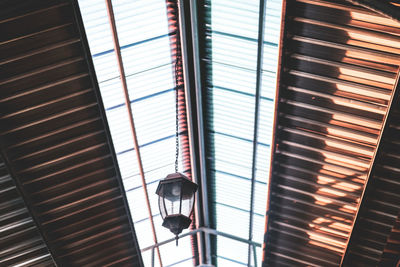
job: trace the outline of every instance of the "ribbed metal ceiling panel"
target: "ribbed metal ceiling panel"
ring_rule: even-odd
[[[358,5],[361,5],[369,9],[376,11],[377,13],[384,14],[384,15],[393,19],[399,22],[400,22],[400,2],[397,0],[347,0],[347,1],[354,3]]]
[[[4,161],[1,158],[0,163],[0,249],[0,266],[55,266],[51,256],[26,206],[6,168]]]
[[[1,100],[0,98],[2,148],[6,157],[6,163],[34,217],[58,266],[99,266],[120,265],[143,266],[118,168],[91,60],[87,55],[88,47],[76,1],[36,1],[3,1],[1,5],[2,16],[0,25],[2,34],[0,47],[3,57],[1,63]]]
[[[396,220],[395,224],[389,236],[381,258],[381,266],[394,266],[399,265],[400,261],[400,213]]]
[[[278,108],[270,189],[268,225],[265,241],[264,258],[264,266],[286,265],[339,266],[348,241],[358,207],[365,180],[368,176],[389,101],[391,97],[400,61],[400,51],[399,24],[370,10],[341,1],[288,0],[286,4],[282,40],[280,73],[278,78],[279,88]]]
[[[400,88],[398,85],[391,107],[385,127],[383,132],[372,172],[368,182],[361,206],[344,260],[344,266],[395,266],[400,257],[400,246],[395,242],[396,232],[398,238],[398,231],[396,227],[400,213],[400,168],[399,170],[400,162]],[[382,256],[386,252],[385,258]]]

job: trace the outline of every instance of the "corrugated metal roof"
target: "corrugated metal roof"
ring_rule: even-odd
[[[365,7],[385,16],[393,19],[399,22],[400,22],[400,2],[397,0],[346,0],[349,2],[355,3],[355,4],[364,6]]]
[[[57,265],[68,266],[108,266],[114,264],[128,264],[132,266],[143,266],[128,208],[105,117],[91,61],[87,56],[88,49],[78,8],[75,1],[59,1],[22,1],[2,2],[1,9],[4,15],[1,19],[1,53],[7,56],[1,60],[2,67],[0,83],[2,92],[0,101],[1,119],[1,143],[6,163],[32,214]]]
[[[210,174],[214,227],[225,232],[261,243],[264,230],[264,214],[268,188],[269,158],[277,58],[281,51],[278,108],[264,265],[292,265],[337,266],[344,254],[365,183],[368,176],[399,67],[400,51],[399,24],[370,10],[338,0],[290,0],[286,11],[283,50],[278,50],[281,7],[281,0],[268,0],[263,24],[259,19],[263,12],[259,2],[206,0],[203,11],[206,17],[204,62],[206,67],[208,161],[212,161]],[[104,1],[80,1],[81,7],[117,156],[113,154],[99,96],[82,50],[82,41],[68,1],[2,1],[2,39],[0,46],[8,57],[1,61],[2,111],[2,133],[7,161],[50,249],[58,264],[99,265],[130,263],[141,256],[132,234],[116,161],[118,161],[141,246],[153,245],[149,216],[154,217],[158,239],[164,240],[172,235],[162,227],[154,192],[158,180],[174,170],[175,98],[173,44],[175,29],[168,24],[165,1],[115,2],[116,20],[140,146],[153,212],[149,215],[144,208],[145,202],[122,93]],[[370,181],[348,251],[351,264],[396,262],[398,242],[398,216],[397,149],[398,111],[394,111],[389,129],[393,136],[384,139]],[[27,213],[21,208],[16,212],[8,210],[21,205],[9,175],[1,177],[0,197],[13,197],[1,211],[20,230],[0,240],[12,249],[0,251],[0,262],[12,263],[53,265],[50,256]],[[249,263],[249,245],[217,236],[217,248],[214,252],[219,266],[241,266]],[[178,249],[172,243],[161,248],[164,264],[170,266],[187,266],[193,257],[187,237],[181,241]],[[264,40],[260,39],[260,27],[265,24]],[[144,253],[146,263],[150,263],[151,251]],[[26,243],[14,246],[13,237]]]
[[[0,265],[5,266],[55,266],[51,256],[30,214],[25,205],[24,201],[18,192],[13,181],[6,168],[5,164],[2,159],[0,162],[0,245]]]
[[[399,24],[370,10],[341,1],[289,0],[286,5],[281,64],[280,68],[278,108],[269,205],[268,227],[266,237],[264,265],[293,265],[338,266],[345,250],[366,178],[369,172],[384,118],[394,85],[398,68],[400,52]]]
[[[382,135],[373,167],[355,224],[344,261],[344,266],[395,266],[400,259],[400,255],[399,242],[396,248],[396,231],[398,236],[398,231],[395,226],[399,224],[400,206],[400,180],[399,182],[400,172],[399,166],[400,160],[400,91],[398,85],[395,94]],[[386,253],[385,257],[382,255]]]
[[[397,218],[393,228],[389,236],[381,258],[381,266],[390,266],[390,265],[394,266],[399,264],[400,260],[400,214]]]

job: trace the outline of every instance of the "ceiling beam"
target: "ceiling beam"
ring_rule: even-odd
[[[106,0],[107,11],[111,30],[113,39],[114,49],[118,65],[120,76],[121,83],[124,95],[125,104],[128,114],[129,122],[132,136],[134,143],[134,149],[136,154],[138,166],[145,197],[147,209],[149,214],[149,218],[154,242],[156,245],[158,242],[151,207],[145,176],[143,165],[141,157],[140,150],[133,115],[128,89],[122,58],[120,45],[119,42],[113,7],[111,0]],[[159,262],[161,267],[163,266],[160,252],[157,246],[157,253]]]
[[[251,179],[250,203],[249,222],[249,241],[253,240],[254,207],[255,195],[255,186],[257,170],[256,168],[257,164],[258,133],[259,131],[260,104],[261,98],[262,76],[263,59],[264,47],[265,17],[266,9],[266,0],[260,0],[259,3],[258,37],[257,50],[256,84],[255,93],[255,110],[254,119],[253,142],[252,160]],[[251,266],[251,253],[254,247],[249,244],[248,249],[248,266]],[[255,261],[254,264],[258,264]]]
[[[198,9],[197,11],[198,1],[193,1],[178,1],[180,10],[179,14],[180,18],[181,38],[181,43],[183,59],[185,89],[187,110],[189,126],[189,134],[191,146],[192,168],[192,173],[194,180],[199,186],[197,197],[196,212],[198,223],[197,227],[210,227],[208,204],[208,198],[207,171],[205,153],[204,128],[203,114],[202,87],[200,60],[198,24]],[[210,235],[202,232],[202,236],[199,240],[200,265],[205,264],[211,264],[211,248]]]
[[[189,58],[190,56],[187,44],[187,15],[185,11],[184,1],[178,1],[178,10],[179,28],[182,58],[183,74],[186,107],[189,143],[190,148],[191,175],[194,182],[199,185],[201,184],[198,165],[197,140],[196,141],[197,134],[195,133],[197,128],[197,122],[195,116],[197,112],[193,112],[196,107],[195,103],[193,106],[192,100],[195,95],[192,96],[194,84],[190,82],[191,78],[190,79]],[[204,219],[202,204],[202,189],[196,191],[196,204],[194,209],[196,221],[196,228],[199,229],[203,223]],[[203,250],[204,244],[204,235],[199,231],[197,231],[197,248],[199,256],[199,263],[200,265],[205,263],[205,251]]]
[[[192,49],[192,59],[186,63],[192,62],[192,67],[194,79],[194,86],[192,87],[195,94],[195,114],[197,115],[196,120],[197,124],[195,127],[197,130],[197,141],[198,147],[197,152],[199,176],[201,196],[202,203],[201,204],[203,221],[201,226],[208,228],[211,226],[210,225],[208,205],[207,164],[205,154],[205,147],[204,136],[205,132],[204,128],[203,107],[203,99],[202,95],[203,91],[202,86],[200,59],[200,57],[198,23],[198,10],[197,12],[198,1],[179,1],[182,3],[189,3],[189,8],[185,12],[186,21],[190,22],[191,29],[186,31],[187,35],[185,40],[182,39],[183,45],[190,46]],[[204,260],[203,264],[211,264],[211,247],[210,236],[208,233],[204,233]],[[185,81],[186,85],[189,81]]]

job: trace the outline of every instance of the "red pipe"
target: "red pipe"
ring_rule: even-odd
[[[107,9],[108,13],[109,21],[113,37],[114,49],[117,59],[120,75],[122,85],[124,93],[125,103],[126,108],[127,108],[131,131],[134,143],[134,149],[136,153],[140,175],[141,176],[142,186],[144,190],[145,198],[150,220],[154,243],[156,244],[158,243],[150,204],[143,166],[140,154],[139,146],[136,132],[130,100],[127,86],[126,77],[124,70],[120,47],[118,37],[113,9],[111,0],[106,0]],[[159,248],[157,246],[157,252],[160,265],[162,267],[162,262]]]

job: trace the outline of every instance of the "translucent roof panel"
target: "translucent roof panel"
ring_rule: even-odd
[[[207,91],[208,108],[214,112],[208,114],[208,120],[213,122],[208,129],[207,135],[213,145],[210,149],[214,158],[211,182],[215,193],[211,200],[216,217],[215,221],[217,230],[243,238],[248,239],[251,230],[255,242],[262,243],[264,235],[266,200],[268,192],[268,180],[270,160],[270,149],[274,111],[274,103],[276,83],[276,76],[281,9],[282,0],[267,0],[266,4],[264,26],[264,40],[258,42],[259,35],[260,1],[220,0],[208,0],[206,4],[206,15],[211,14],[207,23],[206,40],[210,41],[211,54],[204,55],[212,74],[212,78]],[[247,266],[249,245],[218,236],[216,242],[216,255],[218,266]],[[257,75],[261,75],[261,83],[258,89],[261,97],[259,104],[259,120],[255,122]],[[254,163],[253,159],[255,136],[255,124],[258,124],[256,152]],[[255,179],[254,186],[254,201],[251,205],[252,189],[252,175]],[[257,249],[258,266],[261,264],[261,249]],[[263,61],[261,67],[257,69],[257,61],[260,57]],[[261,55],[258,50],[259,45],[264,47]],[[254,222],[249,230],[251,217]],[[250,261],[251,266],[255,263]],[[253,174],[253,163],[255,167]]]
[[[246,239],[253,233],[253,241],[262,243],[263,237],[269,168],[270,147],[272,131],[281,7],[281,0],[267,0],[266,4],[264,40],[259,41],[260,1],[220,0],[208,0],[206,4],[210,17],[206,33],[212,48],[206,58],[211,70],[211,83],[208,89],[212,100],[206,108],[213,111],[206,120],[213,121],[212,129],[208,129],[207,138],[212,138],[214,158],[211,181],[215,195],[209,200],[215,208],[217,230]],[[174,171],[175,151],[175,109],[174,64],[171,55],[170,39],[172,34],[168,24],[165,0],[131,1],[114,1],[114,14],[130,99],[151,206],[152,214],[148,212],[137,161],[120,79],[106,7],[104,0],[79,0],[86,31],[113,141],[130,208],[141,248],[154,244],[151,227],[150,216],[154,220],[158,242],[172,237],[172,233],[161,226],[162,220],[157,207],[157,197],[154,193],[159,180]],[[218,266],[247,266],[249,245],[223,237],[216,237]],[[178,248],[172,243],[160,248],[163,266],[190,266],[193,257],[189,238],[183,238]],[[256,122],[256,93],[260,93],[259,118]],[[146,265],[150,267],[151,253],[147,251],[142,254]],[[257,251],[258,262],[262,261],[259,247]],[[263,59],[263,65],[257,65],[258,59]],[[262,77],[257,89],[257,77]],[[255,144],[255,133],[259,138]],[[252,159],[256,147],[255,161]],[[258,52],[261,44],[263,53]],[[182,171],[181,160],[178,169]]]
[[[166,4],[165,0],[148,0],[144,1],[113,1],[113,8],[127,83],[146,181],[158,242],[174,237],[172,233],[162,226],[162,220],[159,214],[157,197],[155,193],[158,181],[174,171],[175,153],[175,111],[174,64],[171,55],[170,37],[171,33],[168,27]],[[110,128],[117,157],[140,247],[144,248],[154,244],[151,226],[140,175],[130,127],[128,113],[124,103],[124,97],[117,64],[106,6],[104,0],[79,0],[82,15],[106,112],[108,123]],[[161,247],[160,250],[163,266],[190,266],[193,257],[189,238],[183,238],[178,248],[172,243]],[[151,266],[151,252],[143,252],[143,259],[146,266]],[[159,266],[158,258],[156,253],[155,266]],[[180,160],[178,171],[182,171],[182,165]]]

